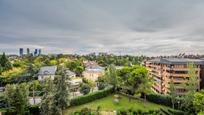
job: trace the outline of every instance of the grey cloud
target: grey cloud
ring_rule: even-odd
[[[129,54],[136,55],[146,54],[147,55],[174,54],[182,52],[192,53],[204,53],[202,46],[204,39],[203,29],[204,25],[204,0],[156,0],[152,1],[148,0],[131,0],[127,1],[123,0],[103,0],[99,1],[93,0],[60,0],[62,1],[55,0],[49,1],[51,0],[21,0],[15,1],[1,0],[0,3],[0,51],[5,51],[9,53],[17,53],[19,47],[43,48],[45,53],[87,53],[104,51],[104,52]]]

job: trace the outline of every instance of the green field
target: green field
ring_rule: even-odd
[[[147,102],[144,107],[144,105],[143,101],[138,100],[134,100],[132,99],[130,103],[129,100],[127,97],[120,95],[121,99],[120,98],[120,102],[119,104],[115,104],[113,101],[114,99],[114,95],[110,95],[110,96],[94,101],[86,104],[81,105],[68,108],[65,112],[67,114],[78,110],[82,110],[81,109],[86,107],[91,109],[96,110],[99,105],[101,108],[101,110],[106,111],[110,111],[122,109],[126,109],[129,110],[127,109],[140,110],[138,109],[146,111],[151,110],[157,110],[161,108],[167,108],[167,107],[160,105],[148,102]]]

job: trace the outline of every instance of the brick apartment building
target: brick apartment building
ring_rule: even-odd
[[[170,93],[170,82],[172,81],[175,85],[177,95],[182,95],[186,94],[185,87],[183,84],[186,82],[188,82],[188,66],[187,68],[188,63],[193,63],[195,64],[195,68],[198,80],[198,89],[199,91],[201,87],[204,87],[204,60],[199,59],[195,59],[177,58],[157,58],[145,62],[144,64],[147,69],[149,72],[150,78],[151,76],[153,80],[152,89],[154,92],[162,94],[166,94],[165,95]]]

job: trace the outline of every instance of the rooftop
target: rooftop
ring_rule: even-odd
[[[181,58],[156,58],[148,61],[154,63],[170,64],[185,64],[189,63],[200,64],[204,64],[204,60],[200,59],[195,59]]]
[[[91,71],[96,72],[104,71],[104,67],[98,66],[93,66],[85,69],[87,70],[85,71],[88,71],[93,72]]]
[[[46,67],[41,67],[39,73],[37,74],[44,75],[55,75],[56,69],[57,71],[57,66],[44,66]]]
[[[75,73],[73,72],[68,69],[66,71],[66,75],[71,76],[75,76]]]

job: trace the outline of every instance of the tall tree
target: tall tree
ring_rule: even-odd
[[[69,95],[70,97],[69,91],[70,93],[69,89],[70,85],[69,87],[69,81],[68,83],[69,78],[68,77],[70,76],[66,76],[66,71],[63,69],[60,73],[60,74],[57,78],[55,84],[55,93],[54,97],[56,105],[60,110],[60,114],[63,115],[63,110],[67,108],[69,105]]]
[[[133,66],[131,71],[132,71],[130,76],[133,81],[131,81],[132,86],[130,86],[131,91],[132,89],[133,94],[138,93],[140,93],[144,99],[144,104],[146,101],[146,94],[150,92],[151,83],[149,78],[148,76],[148,72],[144,67],[138,66]]]
[[[12,66],[10,62],[5,54],[4,52],[0,59],[0,66],[2,66],[3,71],[4,71],[8,70],[12,68]]]
[[[115,67],[116,66],[110,65],[109,65],[105,74],[105,78],[108,83],[112,85],[113,85],[113,86],[116,91],[117,83],[117,71]]]
[[[28,113],[28,86],[25,84],[21,84],[19,85],[7,85],[5,90],[5,94],[7,99],[8,106],[9,108],[13,108],[16,112],[16,114],[20,115],[24,115]]]
[[[148,75],[147,70],[146,69],[142,67],[143,68],[143,72],[141,73],[143,73],[141,79],[142,82],[141,83],[139,86],[138,91],[137,89],[136,93],[140,93],[142,98],[144,98],[144,104],[146,107],[146,102],[147,98],[146,100],[146,95],[151,92],[152,81]]]
[[[190,112],[191,111],[193,110],[192,106],[193,104],[194,96],[198,88],[198,82],[199,84],[197,73],[196,75],[195,65],[194,63],[190,63],[187,65],[188,69],[188,77],[185,79],[189,81],[187,82],[186,83],[186,89],[187,93],[184,97],[184,102],[182,103],[182,107],[186,109],[186,110]]]
[[[38,87],[40,86],[39,81],[35,80],[36,81],[32,81],[30,84],[30,88],[32,91],[33,96],[32,94],[33,97],[33,104],[37,103],[36,102],[35,97],[35,93]]]
[[[173,110],[174,109],[176,101],[176,95],[177,97],[176,90],[175,86],[173,82],[173,78],[171,78],[170,85],[170,94],[172,106]]]
[[[56,109],[55,103],[53,89],[54,91],[53,87],[54,89],[53,81],[50,79],[46,79],[44,82],[44,94],[42,98],[42,101],[40,107],[40,111],[42,115],[55,115],[55,112],[57,112],[52,110],[55,109]]]

